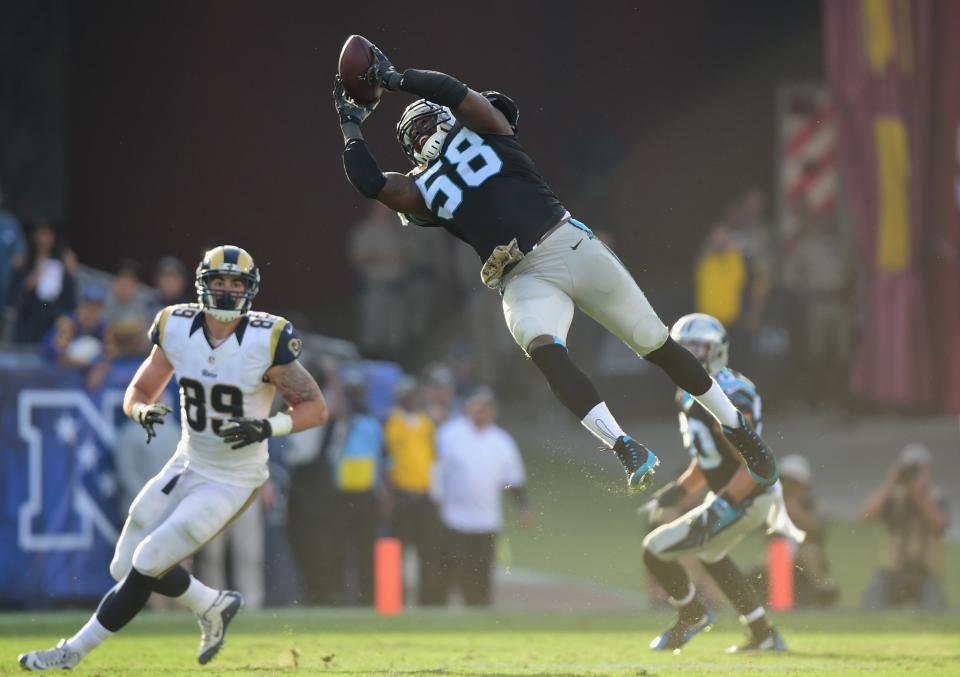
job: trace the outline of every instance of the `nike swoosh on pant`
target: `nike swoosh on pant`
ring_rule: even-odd
[[[581,239],[576,245],[569,247],[574,251],[579,247],[583,240]]]

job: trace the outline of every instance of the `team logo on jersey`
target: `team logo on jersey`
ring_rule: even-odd
[[[302,340],[297,337],[291,337],[288,342],[288,348],[291,354],[295,356],[299,356],[301,352],[302,348]]]

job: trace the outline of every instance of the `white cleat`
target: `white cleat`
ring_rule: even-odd
[[[227,629],[232,620],[244,605],[243,596],[237,591],[225,591],[220,593],[212,605],[202,613],[196,615],[202,634],[198,654],[198,662],[205,665],[217,655],[224,643]]]
[[[65,639],[61,639],[53,649],[35,651],[19,655],[18,660],[21,668],[28,671],[35,671],[55,669],[70,669],[76,666],[83,658],[82,654],[69,648]]]

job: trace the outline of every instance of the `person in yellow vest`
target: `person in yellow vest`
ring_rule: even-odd
[[[741,249],[737,247],[729,228],[721,223],[712,229],[705,247],[696,264],[694,273],[697,311],[714,317],[726,327],[731,328],[737,325],[742,316],[744,295],[748,281],[748,263]]]
[[[430,495],[432,471],[436,460],[435,437],[435,425],[421,405],[417,383],[412,377],[404,377],[396,385],[394,394],[397,405],[385,422],[384,439],[387,458],[386,486],[390,505],[392,533],[407,547],[414,546],[418,560],[418,605],[440,605],[444,603],[443,583],[437,569],[439,565],[440,530],[437,507]]]

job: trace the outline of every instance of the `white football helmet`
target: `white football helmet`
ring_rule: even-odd
[[[670,336],[676,341],[695,355],[710,375],[714,376],[720,371],[727,366],[729,354],[729,338],[726,330],[721,322],[714,317],[703,313],[693,313],[684,316],[677,320],[671,329]]]
[[[407,106],[397,125],[397,138],[405,155],[416,165],[426,165],[438,156],[448,133],[454,124],[454,118],[449,108],[428,101],[424,99],[420,99]]]

